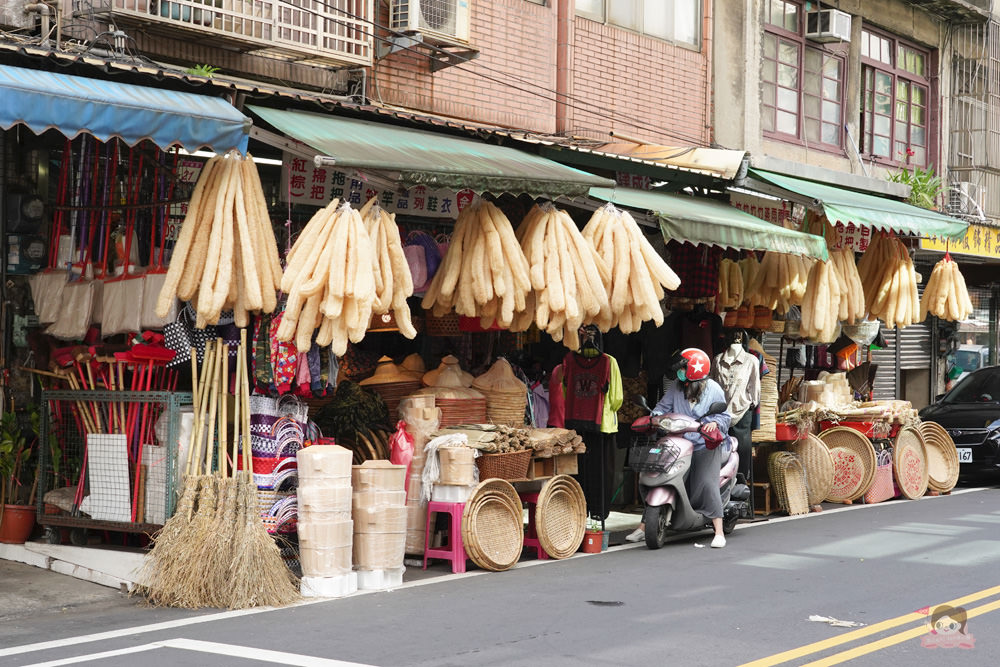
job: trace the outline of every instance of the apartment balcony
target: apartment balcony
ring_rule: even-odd
[[[127,31],[129,27],[137,27],[148,33],[184,41],[194,40],[208,44],[319,66],[371,65],[373,52],[372,40],[373,0],[198,0],[74,0],[76,15],[102,16]]]
[[[991,0],[907,0],[909,4],[914,5],[948,20],[960,22],[979,22],[987,20],[991,14]]]

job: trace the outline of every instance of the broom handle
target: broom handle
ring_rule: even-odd
[[[234,387],[234,410],[233,427],[232,452],[231,456],[235,475],[239,453],[238,446],[242,429],[242,379],[243,367],[241,363],[242,353],[242,342],[238,346],[235,372]]]
[[[221,367],[222,355],[221,357],[222,346],[218,340],[213,349],[215,360],[212,375],[212,386],[209,401],[209,408],[208,431],[206,435],[205,460],[205,474],[212,474],[212,459],[215,452],[216,436],[216,425],[218,402],[217,398],[219,390],[219,376],[218,372]]]
[[[190,347],[190,356],[192,379],[193,412],[196,418],[199,406],[199,394],[198,365],[196,351],[194,347]],[[191,475],[193,455],[192,454],[196,438],[195,433],[197,429],[197,423],[196,420],[192,430],[192,434],[188,446],[187,458],[185,470],[185,476]]]
[[[227,463],[226,459],[228,439],[227,425],[228,407],[228,345],[223,342],[219,345],[222,351],[221,357],[220,381],[221,389],[219,395],[219,408],[220,412],[219,423],[218,456],[220,473],[224,480],[227,476]]]
[[[201,460],[201,447],[203,439],[204,419],[208,393],[208,379],[212,368],[211,341],[206,344],[199,385],[199,401],[196,411],[194,437],[192,446],[193,467],[191,471],[193,475],[198,476],[202,475]]]
[[[245,470],[250,470],[252,464],[251,459],[251,450],[249,445],[251,437],[250,430],[249,399],[249,389],[248,374],[246,370],[246,328],[240,329],[240,345],[238,362],[243,369],[242,376],[242,383],[239,389],[240,393],[240,399],[243,403],[243,408],[242,423],[244,438],[243,456],[244,466]]]

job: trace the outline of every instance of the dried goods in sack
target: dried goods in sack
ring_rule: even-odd
[[[680,279],[645,238],[634,219],[628,212],[607,204],[596,210],[582,232],[583,236],[591,242],[597,254],[607,266],[608,273],[603,277],[610,301],[609,318],[598,318],[595,322],[604,332],[616,325],[624,333],[635,333],[643,322],[651,320],[658,326],[662,324],[664,315],[660,302],[665,296],[665,290],[676,290],[680,285]]]

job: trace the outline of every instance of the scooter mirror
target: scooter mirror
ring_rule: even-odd
[[[725,412],[727,408],[727,404],[724,402],[718,401],[710,405],[707,414],[717,414]]]
[[[645,396],[640,394],[631,394],[631,400],[637,405],[643,408],[648,412],[651,412],[651,409],[648,404]]]

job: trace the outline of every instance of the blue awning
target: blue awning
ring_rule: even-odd
[[[52,128],[71,138],[87,132],[103,142],[117,136],[130,146],[148,138],[164,150],[178,144],[191,152],[205,147],[219,154],[234,149],[246,153],[251,120],[223,99],[206,96],[9,66],[0,66],[0,128],[7,129],[22,123],[37,134]]]

